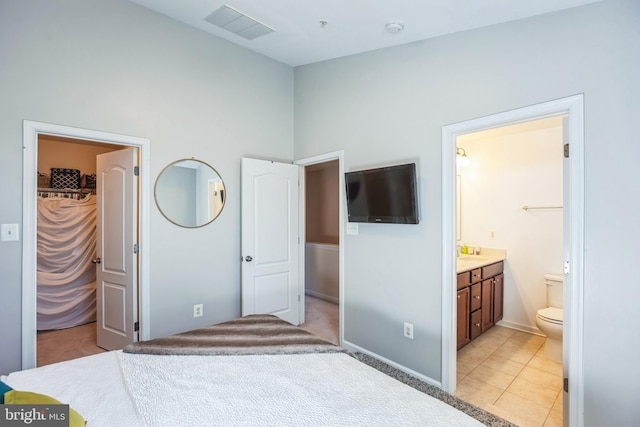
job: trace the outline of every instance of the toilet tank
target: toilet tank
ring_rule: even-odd
[[[546,287],[547,303],[547,307],[552,307],[563,308],[563,276],[558,274],[545,274],[544,279]]]

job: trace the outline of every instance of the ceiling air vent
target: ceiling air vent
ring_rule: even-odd
[[[206,21],[249,40],[252,40],[275,31],[273,29],[241,13],[227,5],[224,5],[205,18]]]

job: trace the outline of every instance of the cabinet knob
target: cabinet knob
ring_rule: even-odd
[[[457,298],[459,299],[462,297],[459,295],[457,295]]]
[[[480,327],[480,323],[475,323],[476,328],[477,327]]]
[[[481,298],[480,295],[475,295],[474,298],[476,299],[480,299]]]

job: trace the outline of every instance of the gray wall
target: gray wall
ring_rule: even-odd
[[[606,1],[566,11],[295,68],[295,158],[303,158],[343,148],[346,171],[416,158],[419,166],[422,221],[419,225],[359,225],[359,236],[345,235],[345,340],[435,379],[441,380],[441,126],[581,93],[585,95],[585,244],[584,321],[585,423],[589,426],[611,425],[622,426],[637,425],[639,417],[640,372],[637,367],[640,331],[635,321],[640,293],[637,271],[638,213],[640,188],[636,174],[640,148],[640,1]],[[402,321],[414,322],[414,341],[402,337]]]
[[[220,173],[228,190],[227,204],[217,221],[201,229],[182,229],[165,220],[153,203],[150,221],[150,335],[155,337],[231,319],[240,315],[240,231],[240,158],[245,155],[291,160],[293,152],[293,72],[292,68],[194,29],[124,0],[1,0],[0,5],[0,172],[1,191],[0,223],[22,223],[22,123],[24,119],[150,138],[151,176],[154,180],[165,165],[177,159],[195,157],[212,165]],[[0,242],[0,374],[21,368],[21,242]],[[192,305],[204,303],[204,317],[192,318]]]
[[[218,220],[203,229],[181,229],[167,222],[153,206],[151,214],[151,336],[159,336],[235,317],[239,314],[239,161],[243,155],[288,159],[293,158],[293,126],[295,101],[295,159],[344,148],[347,170],[402,161],[418,161],[422,217],[420,225],[360,225],[360,236],[345,236],[345,331],[347,340],[439,381],[441,377],[441,217],[441,126],[579,93],[585,93],[586,170],[585,285],[585,424],[631,426],[640,416],[637,400],[640,390],[636,357],[640,333],[632,316],[640,299],[636,257],[639,185],[634,173],[640,153],[640,88],[637,77],[640,66],[640,2],[608,1],[563,12],[297,68],[294,99],[293,69],[192,29],[126,1],[72,0],[1,0],[0,7],[0,173],[1,190],[0,223],[22,223],[22,120],[27,119],[151,138],[151,177],[174,159],[195,156],[213,165],[222,176],[228,189],[228,203]],[[20,369],[21,242],[0,242],[0,373]],[[415,323],[415,340],[402,338],[402,321]],[[191,311],[193,303],[204,303],[204,317],[194,321]]]

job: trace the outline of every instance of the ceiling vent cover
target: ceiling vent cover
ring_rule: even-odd
[[[249,40],[257,38],[273,32],[273,29],[241,13],[227,5],[224,5],[205,18],[206,21]]]

